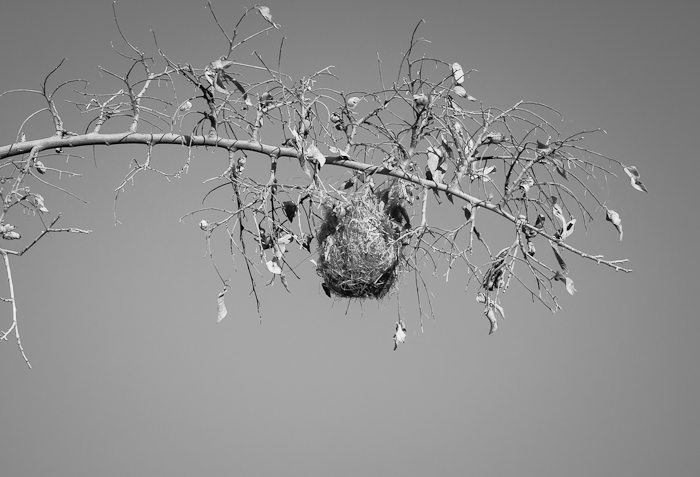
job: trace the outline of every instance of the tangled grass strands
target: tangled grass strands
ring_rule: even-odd
[[[337,198],[325,194],[321,199],[323,214],[323,222],[317,233],[319,258],[317,273],[323,280],[328,290],[337,297],[363,299],[380,299],[396,289],[400,281],[402,259],[400,233],[400,226],[390,219],[384,211],[384,204],[373,195],[359,193],[352,196]]]

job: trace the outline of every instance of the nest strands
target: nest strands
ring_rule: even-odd
[[[368,298],[380,299],[399,286],[402,259],[400,233],[402,228],[387,215],[384,203],[371,194],[357,194],[353,197],[336,199],[328,196],[322,202],[324,213],[323,222],[317,233],[319,257],[317,271],[318,275],[323,279],[326,291],[339,297],[363,299]]]

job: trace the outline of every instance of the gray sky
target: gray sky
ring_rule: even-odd
[[[222,286],[204,253],[203,235],[195,219],[179,224],[180,216],[198,207],[207,188],[201,182],[226,168],[223,152],[197,151],[187,177],[169,184],[157,175],[141,175],[118,199],[120,226],[113,226],[113,194],[133,157],[143,158],[144,148],[98,148],[95,169],[90,148],[63,166],[84,174],[59,183],[90,202],[89,206],[53,191],[44,194],[51,212],[64,212],[60,224],[95,230],[90,236],[53,235],[13,264],[23,344],[35,369],[28,371],[12,339],[0,345],[0,459],[4,475],[380,475],[419,475],[620,476],[697,475],[700,469],[697,445],[700,441],[698,321],[696,307],[698,252],[693,244],[700,231],[697,210],[698,154],[692,145],[698,130],[697,6],[692,2],[449,1],[393,2],[267,2],[282,29],[257,40],[254,48],[275,59],[282,35],[285,39],[283,63],[297,78],[335,64],[339,90],[378,88],[376,51],[388,67],[398,61],[418,20],[427,20],[418,33],[431,41],[425,52],[478,70],[468,81],[470,92],[490,106],[506,107],[521,99],[545,102],[562,112],[564,130],[606,129],[591,142],[597,150],[639,169],[650,194],[635,192],[624,175],[612,181],[605,199],[623,217],[624,239],[621,243],[600,210],[586,234],[581,228],[571,242],[592,253],[630,260],[632,274],[621,274],[580,259],[568,258],[578,293],[560,293],[563,309],[555,317],[515,288],[505,298],[507,317],[492,336],[471,287],[464,293],[465,271],[433,284],[436,320],[426,320],[421,334],[410,284],[404,288],[408,342],[394,354],[392,337],[397,314],[396,299],[381,304],[333,302],[324,296],[311,264],[301,264],[289,295],[278,285],[261,288],[263,321],[259,323],[243,264],[219,255],[233,286],[227,295],[229,317],[216,324],[216,297]],[[94,89],[115,87],[95,66],[118,70],[125,65],[110,49],[110,40],[121,48],[109,1],[26,1],[13,4],[0,32],[0,90],[37,86],[62,57],[68,58],[58,78],[87,78]],[[119,1],[121,27],[131,42],[153,54],[151,28],[169,57],[201,67],[226,51],[204,2]],[[0,98],[0,143],[11,143],[25,117],[43,106],[36,98],[13,95]],[[216,2],[213,6],[221,22],[231,26],[243,11],[236,2]],[[154,158],[165,168],[178,169],[186,157],[178,148],[162,148]],[[29,140],[51,133],[46,117],[27,126]],[[8,305],[0,308],[2,330],[12,323]]]

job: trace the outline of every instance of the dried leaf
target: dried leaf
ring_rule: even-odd
[[[312,240],[314,239],[314,235],[310,234],[304,234],[306,233],[302,234],[302,240],[300,243],[301,248],[305,249],[307,252],[311,253],[310,245]]]
[[[465,77],[464,73],[460,64],[455,62],[451,66],[453,78],[455,82],[459,85],[463,84]]]
[[[561,222],[562,228],[565,228],[567,223],[563,215],[563,212],[561,207],[558,203],[554,202],[552,208],[552,212],[555,217]]]
[[[565,283],[567,291],[570,295],[574,295],[574,294],[576,290],[574,287],[574,283],[572,279],[570,277],[566,276],[565,277]]]
[[[283,273],[280,275],[280,279],[287,292],[291,293],[290,288],[289,290],[288,282],[284,273]]]
[[[293,241],[294,237],[291,233],[289,233],[279,237],[277,243],[280,245],[285,245],[290,243]]]
[[[635,166],[628,166],[623,169],[629,177],[632,187],[639,191],[648,192],[648,191],[640,179],[640,174]]]
[[[209,225],[208,221],[206,220],[201,220],[199,224],[200,229],[206,231]]]
[[[224,297],[228,289],[226,286],[218,296],[217,302],[218,312],[217,323],[222,321],[227,315],[227,310],[225,304]]]
[[[501,144],[504,138],[503,134],[499,132],[491,132],[486,135],[482,140],[482,144],[489,145],[491,144],[496,145]]]
[[[499,313],[504,320],[505,318],[505,316],[503,307],[497,303],[492,303],[492,305]]]
[[[398,346],[398,343],[404,343],[406,336],[406,328],[403,320],[399,320],[396,324],[396,330],[393,339],[395,343],[394,348],[395,352]]]
[[[267,91],[266,91],[259,96],[259,102],[262,107],[266,107],[270,105],[273,101],[274,98],[273,98],[272,94]]]
[[[214,61],[210,63],[210,67],[214,70],[222,71],[228,68],[233,65],[233,61],[228,60],[225,56],[221,56],[219,59]]]
[[[541,229],[545,226],[544,225],[546,218],[543,214],[538,214],[534,227],[540,229]]]
[[[282,270],[278,263],[278,259],[279,258],[275,257],[273,259],[267,262],[266,263],[268,269],[271,273],[276,274],[281,274]]]
[[[534,256],[536,252],[536,249],[534,245],[531,241],[529,241],[527,242],[528,246],[528,253],[530,256]]]
[[[565,226],[561,234],[561,240],[565,240],[568,237],[574,232],[574,228],[576,223],[576,219],[574,218],[569,221]]]
[[[287,138],[282,144],[282,146],[289,147],[298,148],[298,143],[296,138],[292,137],[291,138]]]
[[[527,194],[531,188],[532,187],[533,187],[535,183],[533,178],[529,176],[526,177],[526,178],[522,180],[520,186],[525,192],[525,194]]]
[[[352,97],[348,99],[346,103],[347,105],[350,109],[354,109],[360,101],[360,98],[356,97]]]
[[[294,202],[290,201],[284,201],[283,204],[283,208],[285,215],[291,224],[292,224],[297,213],[298,207]]]
[[[486,303],[486,297],[483,292],[478,292],[476,297],[476,301],[480,303]]]
[[[16,240],[21,238],[20,234],[12,230],[7,232],[2,233],[2,238],[8,240]]]
[[[320,151],[314,144],[310,144],[306,150],[305,153],[306,156],[315,160],[319,165],[319,169],[325,165],[326,159],[324,155]]]
[[[564,167],[565,166],[558,166],[557,164],[556,169],[556,171],[566,180],[568,180],[568,178],[566,170]]]
[[[487,306],[484,311],[484,313],[488,319],[489,320],[490,326],[489,335],[493,334],[496,330],[497,330],[498,326],[495,314],[493,309],[491,306]]]
[[[442,152],[438,149],[431,146],[427,148],[427,167],[429,174],[426,174],[430,180],[432,180],[438,183],[442,183],[442,180],[446,171],[441,167],[441,161],[443,160],[443,156]]]
[[[565,284],[567,291],[570,295],[574,295],[576,291],[573,280],[569,277],[565,275],[558,271],[557,271],[552,279],[563,282]]]
[[[43,175],[44,174],[46,173],[46,167],[41,161],[37,160],[34,162],[34,166],[39,173]]]
[[[345,151],[340,149],[330,145],[329,150],[332,154],[336,154],[342,157],[349,158],[349,156]]]
[[[623,237],[623,232],[621,223],[621,219],[618,213],[613,210],[606,208],[606,220],[612,223],[615,227],[619,233],[620,237],[620,242]]]
[[[39,194],[34,193],[30,194],[28,199],[30,203],[40,211],[40,212],[45,213],[49,213],[49,211],[45,206],[43,197]]]
[[[454,93],[458,96],[462,98],[466,98],[469,96],[466,91],[463,87],[459,85],[455,85],[453,88]]]
[[[640,178],[640,174],[636,166],[627,166],[623,168],[625,169],[624,170],[629,177],[632,178],[638,179]]]
[[[472,209],[471,205],[466,205],[461,208],[463,209],[466,221],[469,221],[472,215]]]
[[[270,11],[270,7],[260,5],[256,7],[260,13],[266,21],[272,25],[277,29],[279,29],[279,25],[275,24],[272,19]]]
[[[182,112],[187,112],[191,110],[193,106],[191,102],[189,100],[182,103],[179,109]]]
[[[560,267],[565,274],[568,270],[568,269],[567,265],[563,259],[561,253],[561,251],[558,246],[554,242],[550,241],[549,242],[550,244],[554,253],[556,259]]]
[[[548,155],[552,151],[551,147],[547,144],[544,143],[539,140],[537,140],[537,153],[541,155]]]

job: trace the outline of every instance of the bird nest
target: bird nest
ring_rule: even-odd
[[[372,194],[357,193],[353,196],[337,198],[327,196],[322,199],[323,222],[317,232],[318,248],[319,255],[317,273],[322,278],[325,292],[339,297],[363,299],[368,298],[380,299],[398,287],[402,266],[402,254],[401,227],[386,214],[385,204]]]

